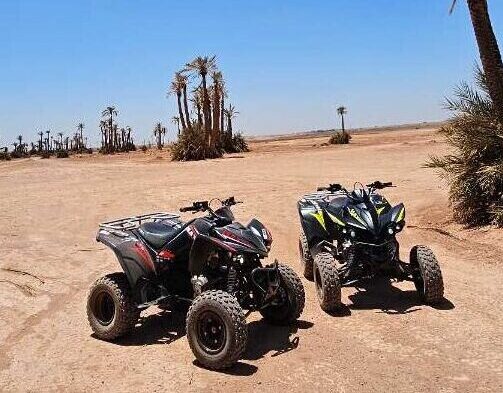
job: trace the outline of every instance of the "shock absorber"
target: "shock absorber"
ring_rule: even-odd
[[[237,280],[237,272],[235,268],[231,266],[229,269],[228,275],[227,286],[227,292],[232,295],[234,295],[234,292],[238,283]]]

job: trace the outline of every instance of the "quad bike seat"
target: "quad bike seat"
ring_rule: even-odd
[[[181,232],[182,227],[178,226],[175,227],[161,222],[147,222],[142,224],[141,224],[138,230],[139,234],[153,247],[157,249],[162,248],[166,243],[174,238],[177,234]]]

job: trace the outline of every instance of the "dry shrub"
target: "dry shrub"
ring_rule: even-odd
[[[347,144],[350,142],[351,136],[348,132],[344,131],[338,131],[330,137],[329,142],[329,144]]]
[[[497,116],[490,98],[484,76],[480,69],[476,69],[476,87],[463,83],[455,89],[455,98],[446,100],[446,108],[455,113],[453,118],[438,131],[444,135],[449,145],[453,146],[453,153],[442,157],[432,156],[426,166],[438,169],[440,174],[449,184],[449,198],[454,211],[454,218],[459,222],[468,226],[477,226],[491,223],[503,227],[503,123]]]

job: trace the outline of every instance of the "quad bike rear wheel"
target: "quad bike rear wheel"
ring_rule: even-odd
[[[280,279],[280,285],[277,296],[278,297],[277,304],[268,306],[260,311],[261,314],[269,323],[277,325],[286,325],[295,322],[300,316],[304,308],[305,302],[305,293],[304,288],[300,279],[293,269],[288,266],[282,264],[278,264],[278,268]]]
[[[410,263],[415,286],[422,299],[428,304],[437,304],[443,300],[444,288],[442,273],[438,262],[433,252],[428,246],[418,245],[412,248],[410,254]]]
[[[127,334],[133,329],[139,317],[140,312],[132,298],[129,284],[124,273],[113,273],[96,280],[90,289],[87,302],[87,314],[90,325],[95,335],[102,340],[110,341]]]
[[[338,309],[342,306],[341,295],[341,285],[338,272],[336,266],[335,259],[332,254],[325,252],[319,252],[314,259],[314,279],[318,300],[321,308],[326,312],[332,312]]]
[[[240,359],[246,347],[247,341],[247,329],[246,320],[242,309],[235,297],[226,292],[219,290],[210,290],[204,292],[195,298],[187,314],[186,328],[189,345],[197,360],[205,367],[216,370],[230,367]]]
[[[307,238],[303,230],[301,229],[299,240],[299,249],[300,259],[303,271],[303,274],[306,279],[312,282],[314,278],[313,273],[313,258],[309,250],[309,246],[307,240]]]

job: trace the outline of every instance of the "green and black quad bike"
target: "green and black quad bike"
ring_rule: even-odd
[[[363,281],[382,276],[399,281],[412,281],[425,303],[433,305],[442,301],[444,288],[441,270],[435,255],[429,247],[422,245],[415,246],[411,249],[409,263],[401,261],[399,255],[399,245],[396,236],[405,227],[405,206],[401,203],[393,207],[384,197],[377,193],[378,190],[393,186],[391,182],[376,181],[365,186],[358,182],[350,192],[339,184],[331,184],[327,187],[319,187],[316,192],[303,196],[298,203],[301,226],[299,249],[304,275],[308,280],[314,280],[318,298],[321,308],[328,312],[334,311],[341,307],[341,287],[356,285]]]

